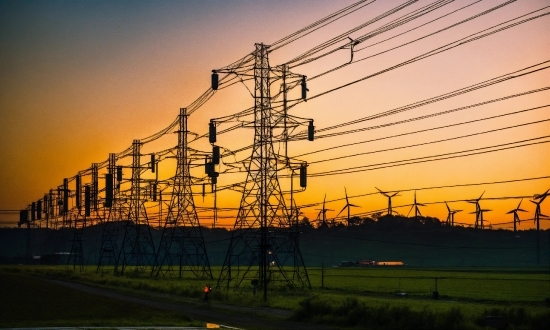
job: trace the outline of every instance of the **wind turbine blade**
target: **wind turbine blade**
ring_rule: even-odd
[[[485,191],[481,194],[481,195],[477,200],[477,201],[481,200],[482,196],[484,195]]]
[[[518,207],[517,211],[526,212],[527,212],[527,211],[523,209],[519,209]]]
[[[349,206],[347,205],[345,206],[344,207],[336,216],[337,217]]]
[[[516,209],[519,209],[521,205],[523,199],[522,197]]]
[[[385,192],[376,187],[375,187],[380,193],[387,197],[389,197]]]
[[[445,204],[447,208],[448,212],[452,212],[451,211],[446,201]]]
[[[512,210],[508,212],[506,212],[506,214],[510,214],[515,212],[517,210],[515,209],[513,210]]]
[[[344,186],[345,190],[346,204],[349,204],[347,192],[346,188]]]
[[[415,205],[411,206],[411,208],[407,214],[406,218],[407,217],[409,217],[410,213],[414,207],[414,206]]]

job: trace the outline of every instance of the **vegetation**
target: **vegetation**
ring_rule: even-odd
[[[179,313],[158,310],[132,303],[124,302],[74,290],[43,281],[39,281],[29,276],[29,269],[12,268],[0,270],[0,278],[2,297],[0,301],[0,328],[11,327],[36,327],[95,326],[148,326],[152,325],[181,326],[203,326],[203,324],[192,320],[188,317]]]
[[[21,297],[30,297],[38,289],[28,285],[30,276],[55,278],[95,285],[138,295],[154,297],[158,292],[169,299],[198,304],[202,297],[202,289],[208,282],[214,289],[210,297],[213,302],[247,307],[262,306],[292,310],[292,320],[307,322],[329,324],[339,327],[358,327],[372,329],[481,329],[487,325],[487,316],[499,316],[495,322],[503,322],[508,329],[550,329],[550,279],[547,268],[483,268],[459,269],[453,268],[431,269],[389,268],[376,267],[366,268],[310,268],[309,273],[313,289],[309,290],[271,289],[267,303],[263,301],[260,295],[253,295],[252,285],[243,285],[240,291],[215,289],[216,281],[202,279],[170,277],[151,278],[149,272],[126,271],[125,276],[114,276],[108,268],[104,273],[95,273],[95,268],[82,273],[63,266],[2,266],[0,270],[1,277],[10,276],[12,281],[16,278],[25,283],[14,284],[13,287],[27,287],[28,292],[19,292]],[[163,324],[181,324],[189,321],[181,316],[159,311],[144,312],[137,305],[131,308],[136,314],[129,313],[122,307],[112,306],[113,302],[87,303],[87,306],[107,306],[110,313],[121,312],[129,317],[122,318],[108,313],[101,320],[87,319],[82,315],[60,314],[59,310],[80,310],[78,303],[91,297],[78,298],[75,292],[56,292],[55,296],[71,302],[69,307],[47,305],[41,318],[37,313],[34,325],[55,326],[80,324],[101,325],[137,325],[131,321],[131,315],[135,315],[137,324],[150,324],[149,320],[163,320]],[[2,326],[22,326],[15,321],[23,315],[21,310],[28,298],[22,298],[10,308],[16,309]],[[436,276],[439,300],[432,299]],[[44,319],[47,315],[59,315],[54,320]],[[221,268],[214,267],[215,278]],[[40,306],[47,301],[35,301]],[[323,276],[324,288],[320,283]],[[399,297],[398,292],[407,294]]]

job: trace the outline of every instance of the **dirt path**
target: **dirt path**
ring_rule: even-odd
[[[140,297],[124,294],[106,289],[84,285],[78,283],[49,279],[49,282],[77,290],[110,298],[135,303],[154,308],[184,313],[197,320],[205,322],[214,323],[245,329],[333,329],[333,328],[303,323],[292,322],[283,320],[291,315],[291,311],[266,308],[259,308],[253,309],[245,307],[225,305],[217,303],[207,304],[198,304],[195,300],[181,298],[177,298],[177,302],[168,302],[163,300],[176,298],[177,297],[157,294],[151,294],[149,298]]]

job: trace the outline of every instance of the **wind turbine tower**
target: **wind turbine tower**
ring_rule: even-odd
[[[550,190],[549,188],[545,193],[538,195],[534,195],[534,201],[532,200],[530,201],[536,205],[535,215],[534,220],[536,224],[537,228],[537,265],[540,265],[540,218],[543,217],[547,218],[548,216],[545,215],[541,213],[541,204],[545,199],[548,195],[548,193]]]
[[[414,203],[411,207],[411,208],[408,213],[407,216],[408,217],[410,213],[413,209],[414,207],[415,213],[415,220],[418,220],[418,217],[421,216],[422,216],[419,209],[419,206],[426,206],[423,204],[417,203],[416,194],[416,190],[414,193]]]
[[[387,213],[388,215],[392,215],[392,207],[391,198],[394,197],[398,196],[399,191],[395,192],[392,194],[388,194],[388,193],[383,191],[376,187],[375,187],[380,193],[388,198],[388,206]]]
[[[321,222],[321,225],[318,226],[324,226],[328,227],[328,224],[326,220],[326,212],[329,211],[335,211],[331,209],[326,209],[325,207],[326,197],[326,193],[324,197],[322,209],[317,209],[315,210],[319,210],[318,217],[317,215],[317,220]]]
[[[449,226],[454,226],[454,215],[457,213],[463,211],[461,210],[453,210],[448,206],[447,202],[445,202],[448,212],[448,216],[446,221],[446,225]]]
[[[507,214],[512,214],[513,212],[514,218],[514,222],[513,220],[514,226],[514,232],[516,232],[517,231],[516,226],[517,223],[519,226],[520,221],[519,216],[517,212],[527,212],[527,211],[520,208],[523,198],[522,200],[521,198],[520,202],[516,208],[506,213]]]
[[[360,206],[352,204],[349,203],[349,198],[348,200],[347,191],[345,187],[345,192],[346,204],[343,208],[337,215],[336,217],[338,217],[347,207],[347,227],[349,227],[350,219],[350,211],[351,207],[360,207]]]
[[[475,213],[476,217],[474,228],[476,229],[480,228],[483,229],[483,212],[481,212],[481,208],[479,204],[479,202],[484,194],[486,192],[484,191],[479,198],[471,200],[467,200],[468,203],[475,204],[476,208],[476,212],[471,212],[470,214],[474,214]]]

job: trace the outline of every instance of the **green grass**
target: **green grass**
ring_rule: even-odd
[[[203,324],[192,320],[187,316],[177,313],[154,309],[135,304],[107,298],[74,290],[32,277],[25,271],[15,271],[11,268],[8,272],[0,270],[0,283],[2,298],[0,302],[0,328],[7,327],[53,327],[76,326],[139,326],[161,325],[170,326],[203,326]]]
[[[321,268],[308,269],[313,290],[269,290],[267,303],[263,301],[260,294],[253,296],[251,284],[244,284],[240,290],[213,290],[211,301],[241,306],[264,306],[292,310],[296,320],[333,324],[341,327],[352,326],[366,327],[367,322],[362,315],[380,315],[378,328],[384,328],[383,323],[399,314],[407,315],[423,328],[443,329],[455,324],[461,329],[479,329],[483,327],[486,315],[505,315],[510,329],[550,328],[549,302],[550,298],[550,276],[546,268],[446,268],[440,269],[382,268],[324,268],[324,288],[321,288]],[[146,296],[151,293],[160,293],[198,303],[202,297],[202,290],[206,282],[215,287],[220,268],[213,267],[214,280],[197,279],[188,274],[182,279],[175,277],[152,278],[149,273],[126,272],[124,276],[114,276],[109,269],[99,274],[91,270],[80,272],[60,266],[3,266],[0,270],[8,273],[62,279],[105,287]],[[436,277],[440,300],[431,299]],[[396,323],[389,322],[387,328],[404,328],[398,317]],[[342,315],[341,311],[346,308],[355,311]],[[405,297],[396,296],[397,291],[408,293]],[[143,315],[139,314],[141,324],[147,323]],[[112,317],[123,325],[128,321]],[[179,319],[169,319],[174,325]],[[57,320],[67,320],[61,317]]]

